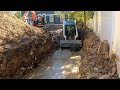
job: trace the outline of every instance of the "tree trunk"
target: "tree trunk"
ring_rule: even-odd
[[[86,30],[86,12],[84,10],[84,30]]]

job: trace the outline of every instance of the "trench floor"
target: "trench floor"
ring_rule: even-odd
[[[79,52],[72,52],[68,49],[62,49],[64,50],[59,49],[57,50],[53,53],[53,55],[48,58],[47,62],[44,63],[35,69],[30,75],[25,78],[28,79],[79,79],[80,75],[79,77],[79,67],[81,63],[80,62],[81,58],[80,54],[80,50]]]

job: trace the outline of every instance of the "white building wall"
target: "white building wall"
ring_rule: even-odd
[[[114,27],[112,33],[111,42],[112,40],[112,50],[111,48],[112,52],[112,53],[116,53],[117,52],[118,44],[119,35],[120,25],[119,26],[120,22],[119,19],[120,21],[120,12],[116,11],[114,13],[114,22],[113,23]]]
[[[120,11],[97,11],[95,12],[99,15],[94,16],[94,27],[95,33],[99,36],[102,41],[104,40],[108,40],[110,47],[110,55],[113,53],[117,55],[118,59],[117,57],[117,67],[119,76],[120,78]]]
[[[93,29],[95,33],[97,33],[98,27],[98,12],[96,12],[98,11],[94,12],[93,23]]]
[[[120,79],[120,11],[115,11],[115,28],[113,34],[113,40],[112,53],[115,53],[117,56],[116,60],[117,62],[116,61],[117,65],[117,69],[119,76]]]
[[[111,41],[113,26],[114,28],[113,24],[114,20],[113,22],[113,12],[111,11],[102,11],[100,12],[101,14],[101,20],[100,25],[101,23],[100,32],[100,36],[101,40],[108,40],[108,42],[110,45],[111,48]]]
[[[95,13],[99,15],[95,16],[95,19],[98,19],[96,20],[94,20],[94,25],[97,25],[95,26],[94,27],[95,31],[98,36],[100,37],[101,41],[106,40],[108,40],[108,44],[109,42],[111,48],[112,44],[112,40],[111,42],[112,33],[114,28],[114,23],[113,25],[114,21],[114,12],[112,11],[98,11]]]
[[[93,19],[90,19],[89,22],[86,23],[87,27],[89,27],[92,31],[94,26]]]
[[[103,41],[104,40],[108,40],[110,47],[110,51],[113,53],[115,53],[119,55],[120,57],[120,11],[98,11],[98,28],[96,33],[99,35],[101,40]]]
[[[96,35],[97,34],[99,37],[100,35],[100,33],[102,29],[102,25],[101,21],[102,23],[102,18],[101,13],[102,15],[101,11],[98,11],[98,15],[97,19],[98,19],[96,23],[98,24],[97,29]]]
[[[118,44],[117,48],[117,52],[116,52],[120,59],[120,28],[119,30],[119,35],[118,42],[117,46]]]

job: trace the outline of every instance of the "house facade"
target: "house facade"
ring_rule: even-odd
[[[63,22],[64,15],[62,14],[58,14],[54,11],[36,11],[37,15],[40,15],[38,14],[43,15],[45,23],[48,24],[62,24]],[[28,23],[30,21],[31,13],[29,13],[28,18]],[[23,16],[25,12],[26,11],[21,11],[21,16]]]

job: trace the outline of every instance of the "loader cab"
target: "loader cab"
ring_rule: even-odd
[[[69,39],[75,40],[78,34],[76,30],[77,30],[76,24],[76,20],[74,19],[65,18],[63,22],[63,30],[64,34],[63,32],[65,38],[67,39],[65,40],[71,40]]]
[[[81,46],[82,48],[81,40],[79,40],[77,39],[78,35],[78,32],[76,24],[76,20],[74,19],[70,19],[68,18],[66,19],[67,18],[63,19],[63,37],[60,41],[60,47],[63,48],[70,48],[70,50],[77,51],[81,50],[80,49]]]

